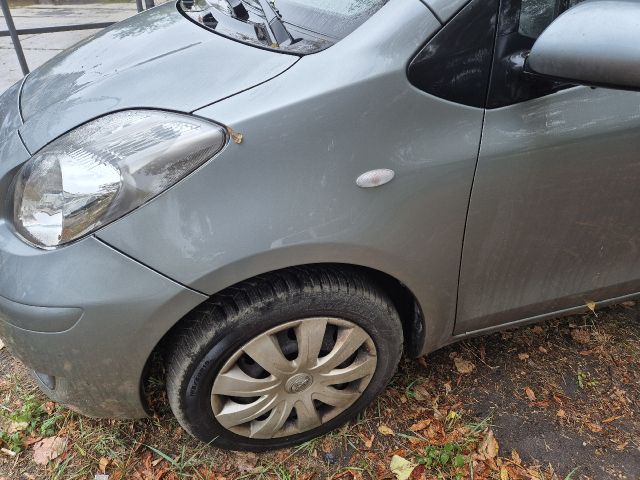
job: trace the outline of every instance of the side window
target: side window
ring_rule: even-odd
[[[426,44],[410,63],[407,72],[409,81],[416,87],[432,95],[460,104],[481,108],[485,107],[488,93],[498,13],[499,0],[472,0],[432,38]]]
[[[547,95],[572,86],[571,84],[536,78],[523,74],[522,67],[526,56],[533,46],[534,42],[552,21],[565,11],[584,0],[502,0],[499,17],[492,71],[492,77],[487,108],[498,108],[522,102]]]
[[[584,0],[522,0],[519,22],[519,33],[524,36],[535,39],[539,37],[546,27],[561,13]]]
[[[408,79],[416,87],[432,95],[454,102],[474,107],[499,108],[550,94],[573,85],[524,75],[522,71],[524,60],[537,38],[555,18],[568,9],[584,0],[500,0],[498,5],[498,0],[472,0],[433,37],[426,44],[408,66]]]

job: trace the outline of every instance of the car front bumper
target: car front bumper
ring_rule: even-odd
[[[205,296],[183,287],[133,260],[92,237],[56,251],[40,251],[21,243],[4,224],[0,222],[0,334],[9,348],[24,364],[38,373],[35,377],[41,388],[50,398],[86,415],[101,417],[135,418],[147,415],[141,394],[141,384],[147,360],[162,337],[177,320],[204,300]]]

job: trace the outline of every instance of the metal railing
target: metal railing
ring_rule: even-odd
[[[35,28],[17,29],[13,20],[8,2],[8,0],[0,0],[1,9],[7,26],[7,30],[0,30],[0,37],[10,36],[23,74],[25,75],[29,73],[27,61],[19,39],[19,35],[38,34],[42,34],[69,31],[99,29],[109,26],[116,22],[103,22],[41,27]],[[136,6],[138,12],[151,8],[155,6],[154,0],[144,0],[143,6],[143,0],[136,0]]]

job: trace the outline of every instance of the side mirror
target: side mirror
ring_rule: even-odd
[[[532,73],[579,84],[631,90],[640,90],[640,3],[636,0],[596,0],[579,4],[558,17],[539,37],[528,56],[525,68]]]

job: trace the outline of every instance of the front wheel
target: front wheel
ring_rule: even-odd
[[[354,269],[313,266],[280,271],[245,282],[211,299],[191,314],[177,334],[167,362],[167,389],[172,410],[182,426],[195,437],[223,448],[257,450],[285,447],[303,442],[334,429],[357,415],[386,387],[397,367],[402,347],[402,328],[397,311],[384,292]]]

